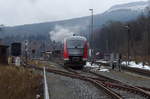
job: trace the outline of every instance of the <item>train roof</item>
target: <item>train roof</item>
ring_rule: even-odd
[[[73,36],[65,38],[65,40],[82,40],[86,41],[87,39],[85,37],[81,36]]]

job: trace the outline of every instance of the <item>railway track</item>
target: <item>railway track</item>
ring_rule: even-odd
[[[137,68],[129,67],[122,65],[122,69],[132,72],[134,72],[141,75],[145,76],[150,77],[150,71],[149,70],[145,70]]]
[[[109,89],[110,88],[105,87],[103,83],[99,81],[89,77],[78,75],[77,75],[74,73],[64,71],[55,69],[47,68],[45,68],[46,71],[52,73],[59,74],[60,75],[69,77],[82,80],[87,81],[93,84],[99,88],[107,95],[112,99],[122,99],[124,98],[120,96],[122,95],[117,94],[116,92]],[[42,71],[43,69],[39,67],[33,66],[34,65],[30,66],[32,65],[28,66],[30,65],[24,67],[34,69]]]
[[[144,98],[141,99],[149,99],[150,97],[149,89],[136,87],[130,86],[127,85],[113,79],[111,79],[107,77],[100,75],[90,71],[82,71],[79,72],[69,68],[64,68],[68,71],[64,71],[56,69],[46,68],[47,73],[48,72],[57,74],[69,77],[78,79],[90,82],[94,84],[99,88],[104,91],[107,95],[109,95],[110,98],[115,99],[122,99],[126,98],[127,99],[131,98],[135,99],[137,98],[130,97],[130,94],[135,95],[139,95]],[[26,67],[35,69],[39,70],[42,70],[42,68],[34,66],[28,66]],[[89,73],[93,75],[95,75],[95,77],[91,76],[87,76],[83,75],[82,74],[81,72]],[[129,97],[126,96],[129,94]],[[62,65],[61,63],[58,65]]]
[[[116,89],[118,89],[114,91],[116,92],[117,94],[119,89],[119,91],[121,90],[123,94],[121,95],[124,96],[126,98],[130,98],[130,96],[126,97],[130,92],[132,95],[139,95],[146,98],[147,99],[149,99],[150,97],[150,89],[141,87],[134,86],[136,87],[132,86],[130,86],[125,84],[121,82],[107,77],[96,73],[91,71],[82,71],[84,72],[88,73],[87,72],[96,76],[98,77],[94,77],[86,76],[88,78],[93,79],[99,82],[100,83],[104,84],[102,85],[112,90]],[[75,74],[79,74],[83,75],[82,74],[72,69],[68,68],[67,69],[68,71],[73,73]]]
[[[145,70],[138,68],[129,67],[124,65],[121,65],[121,67],[122,69],[127,71],[132,72],[145,76],[150,77],[150,71],[149,70]],[[109,66],[109,63],[95,62],[96,64],[100,65]]]

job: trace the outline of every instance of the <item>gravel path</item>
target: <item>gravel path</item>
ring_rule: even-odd
[[[50,99],[109,99],[109,97],[107,96],[101,91],[92,84],[81,80],[75,79],[74,79],[67,77],[62,76],[51,73],[47,73],[47,79],[50,96]]]

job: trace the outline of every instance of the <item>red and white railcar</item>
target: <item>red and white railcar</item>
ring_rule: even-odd
[[[88,58],[88,43],[85,37],[79,36],[71,36],[73,37],[69,37],[64,39],[64,54],[63,52],[64,56],[64,64],[70,66],[74,66],[83,67],[85,65]]]

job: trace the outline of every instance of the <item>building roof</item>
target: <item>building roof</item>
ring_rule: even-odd
[[[2,48],[8,48],[10,46],[6,45],[0,45],[0,48],[4,47]]]

